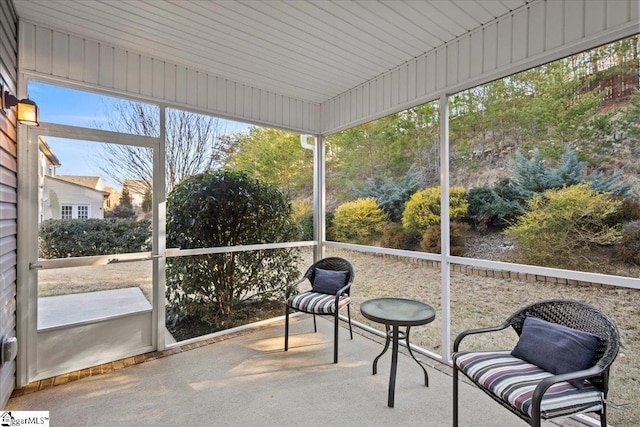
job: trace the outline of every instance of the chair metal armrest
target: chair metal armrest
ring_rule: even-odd
[[[460,333],[455,339],[454,344],[453,351],[458,352],[460,344],[462,339],[470,335],[499,331],[507,328],[510,324],[509,322],[505,322],[497,326],[467,330]]]
[[[345,291],[351,287],[352,283],[349,283],[337,291],[336,295],[339,296],[346,292]]]
[[[599,375],[605,370],[597,365],[595,365],[587,369],[547,377],[539,382],[534,391],[532,398],[532,406],[531,410],[533,419],[539,419],[541,406],[541,401],[548,388],[557,383],[565,381],[571,381],[583,379]]]
[[[307,278],[305,277],[302,278],[290,284],[287,289],[285,298],[288,299],[290,295],[294,288],[295,288]]]
[[[349,283],[337,291],[335,297],[335,302],[337,308],[341,294],[342,296],[348,288],[349,289],[352,283]]]

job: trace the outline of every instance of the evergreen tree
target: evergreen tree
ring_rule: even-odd
[[[123,186],[120,199],[119,204],[128,208],[132,209],[132,201],[129,190],[127,186]]]
[[[400,221],[404,210],[404,206],[413,193],[424,187],[425,183],[424,176],[414,164],[401,179],[395,179],[391,177],[375,179],[371,178],[366,180],[361,190],[355,184],[351,184],[356,198],[374,198],[379,206],[384,210],[392,221]]]
[[[606,178],[602,172],[596,171],[585,177],[584,170],[585,162],[579,160],[575,151],[568,145],[556,168],[546,164],[538,149],[534,150],[530,159],[525,158],[521,153],[517,153],[516,163],[514,168],[515,176],[515,181],[518,191],[530,198],[547,190],[561,188],[588,182],[595,191],[606,192],[619,196],[628,197],[631,192],[632,184],[623,181],[622,173],[618,170]]]
[[[542,192],[549,187],[549,179],[547,167],[545,165],[539,150],[534,149],[529,160],[520,152],[516,153],[516,162],[514,166],[515,178],[516,185],[526,194],[531,197],[536,193]]]
[[[142,211],[146,213],[151,211],[152,207],[152,194],[151,190],[147,188],[144,194],[143,200],[142,203]]]

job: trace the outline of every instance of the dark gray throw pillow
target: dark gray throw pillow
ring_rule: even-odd
[[[315,292],[330,294],[336,294],[338,290],[339,290],[346,285],[347,275],[347,271],[341,271],[327,270],[316,268],[314,281],[311,289]]]
[[[591,367],[595,352],[600,342],[598,337],[588,333],[544,320],[531,316],[527,316],[524,322],[522,332],[518,342],[510,355],[536,365],[554,374],[560,374],[582,370]],[[583,380],[570,382],[576,387],[580,389],[585,385]]]

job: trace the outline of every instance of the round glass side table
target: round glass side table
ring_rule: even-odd
[[[388,399],[388,406],[394,408],[395,385],[397,366],[399,339],[405,340],[410,355],[418,364],[424,372],[425,384],[428,388],[428,375],[426,369],[415,357],[410,347],[409,336],[411,327],[428,324],[435,319],[435,311],[431,306],[418,301],[400,298],[378,298],[363,302],[360,307],[362,315],[369,320],[386,325],[386,342],[383,350],[373,361],[373,374],[377,374],[377,363],[380,357],[388,350],[390,342],[392,342],[392,355]],[[400,331],[399,327],[405,327],[405,331]]]

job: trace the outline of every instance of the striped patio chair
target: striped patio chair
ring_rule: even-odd
[[[610,318],[595,307],[581,302],[566,300],[550,300],[532,304],[516,312],[499,326],[465,331],[458,335],[454,343],[453,362],[453,426],[458,427],[458,372],[460,371],[489,396],[532,426],[540,427],[541,421],[581,413],[595,412],[599,415],[601,426],[606,427],[606,403],[610,366],[616,357],[620,344],[618,330]],[[487,333],[503,330],[511,326],[520,338],[514,350],[492,351],[460,351],[461,340],[469,335]]]
[[[291,310],[295,310],[313,314],[314,329],[317,333],[316,315],[330,315],[334,317],[334,363],[338,363],[338,354],[339,310],[347,306],[350,336],[353,340],[350,312],[350,289],[353,282],[355,273],[353,267],[347,260],[337,257],[328,257],[318,261],[309,268],[301,279],[289,285],[286,294],[285,338],[284,351],[288,351],[289,323],[289,315]],[[297,287],[307,279],[312,286],[311,290],[299,293]]]

